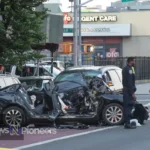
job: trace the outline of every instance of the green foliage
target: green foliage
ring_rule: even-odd
[[[33,7],[34,8],[38,6],[43,2],[46,0],[0,0],[0,15],[2,16],[2,20],[0,23],[0,54],[1,56],[0,63],[4,64],[9,63],[21,65],[22,64],[30,59],[35,59],[35,57],[39,58],[40,57],[44,57],[38,52],[33,52],[28,53],[28,51],[31,51],[31,47],[34,43],[34,45],[38,44],[39,45],[42,40],[46,38],[46,37],[42,32],[43,27],[42,24],[44,19],[45,19],[47,13],[47,9],[40,12],[34,11]]]

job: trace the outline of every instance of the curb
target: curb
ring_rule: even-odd
[[[150,80],[136,80],[135,83],[138,84],[150,83]]]

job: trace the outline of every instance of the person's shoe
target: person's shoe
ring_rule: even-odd
[[[133,122],[130,124],[125,124],[124,127],[126,129],[136,129],[136,124],[137,123]]]
[[[136,122],[131,122],[131,126],[134,130],[136,127]]]

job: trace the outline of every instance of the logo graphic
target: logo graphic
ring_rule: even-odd
[[[110,58],[117,57],[119,57],[119,53],[117,51],[116,53],[116,48],[110,48],[110,52],[109,53],[108,51],[106,56]]]
[[[67,24],[72,21],[72,17],[67,14],[69,13],[65,13],[63,14],[64,16],[64,24]]]
[[[20,128],[17,126],[11,126],[10,125],[9,130],[10,135],[21,135],[22,133],[22,128]]]

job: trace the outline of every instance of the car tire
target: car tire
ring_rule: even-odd
[[[104,109],[103,110],[102,114],[102,118],[106,125],[112,125],[110,126],[115,125],[119,125],[123,124],[124,120],[123,113],[123,108],[120,104],[116,103],[112,103],[107,105],[106,105]]]
[[[18,123],[18,127],[22,127],[26,124],[27,124],[24,113],[24,111],[20,108],[16,106],[11,106],[13,107],[10,107],[4,110],[3,113],[3,122],[5,126],[9,127],[15,125],[16,125],[16,128]],[[9,122],[13,119],[14,119],[14,123]]]

